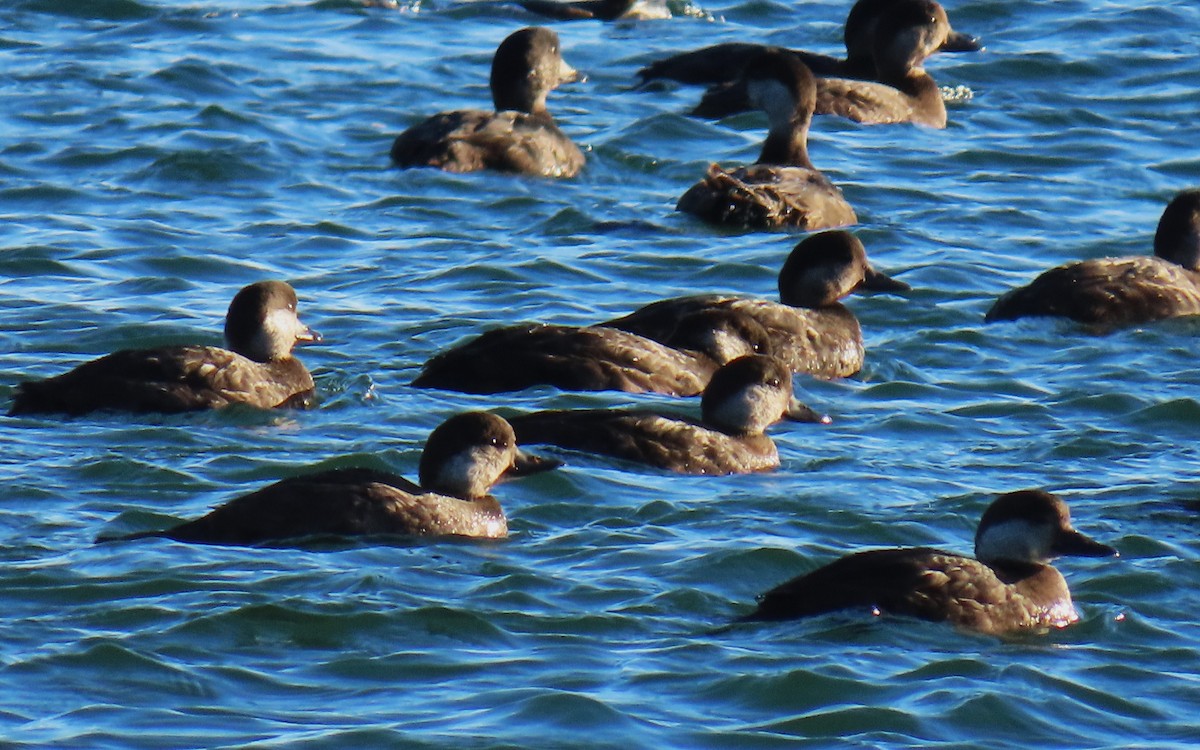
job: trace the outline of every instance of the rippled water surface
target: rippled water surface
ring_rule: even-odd
[[[94,546],[96,535],[162,527],[311,465],[365,464],[413,475],[425,435],[448,415],[466,409],[656,401],[619,394],[563,395],[548,389],[488,398],[413,389],[406,385],[430,354],[487,326],[527,320],[582,324],[664,296],[714,289],[768,297],[794,235],[717,232],[671,212],[675,200],[709,163],[753,160],[764,131],[755,114],[709,123],[682,116],[700,91],[675,85],[632,91],[633,71],[662,53],[724,40],[765,40],[836,53],[848,1],[672,5],[673,19],[616,24],[557,24],[567,59],[590,78],[553,93],[549,106],[590,159],[584,174],[571,182],[389,169],[390,138],[427,113],[487,103],[487,67],[497,42],[536,18],[509,4],[437,2],[370,8],[348,0],[311,3],[16,0],[0,7],[0,403],[22,378],[49,375],[119,346],[220,340],[221,319],[233,291],[255,279],[288,278],[300,292],[303,316],[327,341],[300,354],[319,378],[320,409],[283,415],[242,412],[165,417],[1,418],[0,739],[12,747],[776,747],[1187,747],[1200,743],[1200,605],[1194,319],[1097,336],[1057,321],[982,325],[994,296],[1051,265],[1081,257],[1147,253],[1160,210],[1176,191],[1200,183],[1196,128],[1200,90],[1195,2],[946,0],[955,27],[983,37],[986,53],[937,56],[928,67],[941,86],[969,88],[974,97],[951,102],[945,131],[818,120],[811,155],[859,209],[859,233],[877,265],[912,284],[912,294],[850,299],[867,335],[868,364],[855,379],[796,384],[835,423],[776,427],[784,468],[770,475],[681,479],[574,454],[564,470],[497,488],[514,532],[505,542],[380,543],[245,549],[144,541]],[[852,615],[725,629],[764,589],[859,546],[925,544],[968,552],[978,515],[997,493],[1033,485],[1063,494],[1081,530],[1120,548],[1121,558],[1062,560],[1084,621],[1051,635],[1000,641],[928,623]]]

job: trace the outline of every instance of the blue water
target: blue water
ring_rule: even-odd
[[[868,343],[863,373],[838,383],[796,379],[803,397],[835,423],[776,427],[784,467],[773,474],[725,478],[665,476],[575,455],[564,470],[496,488],[513,528],[509,540],[256,549],[191,546],[155,540],[94,546],[97,534],[160,528],[312,465],[365,464],[413,475],[425,435],[444,418],[463,409],[655,402],[651,397],[538,391],[483,398],[407,387],[429,355],[489,325],[531,320],[574,324],[605,319],[661,296],[716,290],[767,297],[795,235],[719,232],[672,212],[674,201],[712,162],[752,161],[764,131],[756,114],[707,123],[682,116],[700,91],[679,86],[632,92],[633,71],[662,53],[724,40],[761,39],[835,53],[848,1],[713,3],[658,22],[558,24],[567,60],[590,76],[551,95],[550,108],[589,156],[587,170],[571,182],[390,169],[386,155],[393,135],[433,111],[486,104],[489,57],[504,35],[538,20],[513,6],[438,2],[365,9],[351,0],[312,3],[13,0],[0,10],[0,405],[22,378],[49,375],[117,347],[219,339],[229,297],[249,281],[285,277],[299,289],[302,315],[327,341],[300,354],[317,376],[322,405],[311,413],[0,419],[0,739],[6,747],[678,747],[1190,747],[1200,743],[1200,580],[1195,319],[1096,336],[1051,320],[983,326],[983,314],[998,294],[1049,266],[1080,257],[1147,253],[1160,210],[1176,191],[1200,184],[1196,2],[947,0],[954,26],[984,38],[986,53],[935,57],[928,67],[942,86],[969,88],[943,131],[820,120],[812,133],[811,158],[842,187],[862,219],[857,231],[877,265],[913,284],[911,295],[852,298]],[[1120,549],[1121,558],[1062,560],[1084,620],[1063,632],[1001,641],[929,623],[848,615],[724,630],[767,587],[862,546],[928,544],[967,552],[978,515],[997,493],[1036,485],[1064,495],[1081,530]]]

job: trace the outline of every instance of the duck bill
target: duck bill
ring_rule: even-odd
[[[518,450],[512,464],[504,473],[505,478],[518,478],[555,469],[561,467],[564,462],[560,460],[531,454]]]
[[[1051,549],[1053,554],[1063,556],[1104,557],[1118,556],[1119,552],[1115,548],[1096,541],[1077,531],[1072,529],[1060,532],[1055,539]]]
[[[954,53],[963,52],[971,52],[982,51],[984,48],[979,38],[951,30],[946,40],[938,49],[938,51]]]
[[[793,398],[783,416],[786,420],[809,423],[830,424],[832,421],[828,415],[823,415],[804,404],[797,399]]]
[[[323,337],[320,333],[305,326],[298,335],[297,333],[296,339],[298,342],[315,343],[323,341]]]
[[[893,278],[872,268],[868,267],[865,272],[863,281],[859,284],[859,289],[877,292],[902,292],[911,290],[911,286],[904,282]]]
[[[560,61],[560,67],[558,77],[558,83],[561,84],[577,82],[585,82],[587,77],[564,61]]]

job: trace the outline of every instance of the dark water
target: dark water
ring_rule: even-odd
[[[571,182],[389,169],[389,139],[427,113],[487,102],[487,65],[498,41],[535,18],[511,6],[445,2],[365,10],[354,3],[154,3],[125,0],[16,0],[0,8],[0,402],[21,378],[48,375],[118,346],[219,339],[222,314],[236,288],[262,278],[288,278],[300,291],[303,316],[328,342],[301,355],[318,376],[322,407],[300,414],[234,413],[152,418],[1,419],[0,736],[9,747],[776,747],[1189,747],[1200,743],[1200,609],[1194,319],[1097,336],[1051,321],[983,326],[981,317],[997,294],[1053,264],[1081,257],[1147,253],[1160,210],[1176,191],[1200,184],[1196,3],[954,0],[946,4],[956,27],[984,37],[987,53],[937,57],[929,66],[939,83],[975,94],[951,105],[948,129],[869,128],[825,118],[814,127],[811,154],[858,208],[861,236],[878,266],[910,282],[913,294],[852,299],[867,335],[868,363],[859,377],[839,382],[796,381],[808,402],[834,415],[834,425],[776,428],[785,467],[774,474],[719,479],[670,477],[574,456],[565,470],[497,488],[513,528],[510,540],[283,549],[197,547],[154,541],[93,546],[97,533],[161,527],[321,462],[363,463],[412,475],[426,434],[460,409],[649,401],[619,394],[474,397],[409,389],[407,383],[431,353],[492,323],[598,321],[662,296],[717,289],[767,297],[794,236],[716,232],[670,210],[712,159],[735,164],[756,156],[762,121],[749,115],[714,124],[682,117],[697,89],[630,90],[635,69],[660,53],[722,40],[762,39],[836,52],[848,2],[745,2],[676,10],[674,19],[615,25],[559,24],[567,59],[591,78],[553,93],[550,107],[588,153],[587,171]],[[1120,559],[1062,561],[1084,621],[1052,635],[1001,641],[927,623],[848,616],[721,630],[768,587],[854,547],[927,543],[967,552],[978,515],[997,493],[1033,485],[1062,493],[1082,530],[1120,548]]]

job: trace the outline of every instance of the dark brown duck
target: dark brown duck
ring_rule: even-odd
[[[291,286],[281,281],[265,281],[249,285],[238,292],[228,308],[224,332],[229,349],[200,345],[118,351],[49,379],[22,382],[9,412],[13,415],[33,413],[59,413],[79,415],[102,409],[138,412],[178,412],[221,408],[236,404],[262,408],[306,405],[315,385],[305,366],[291,354],[294,344],[321,340],[297,317],[297,295]]]
[[[509,418],[520,444],[546,444],[623,459],[678,473],[719,475],[770,470],[780,466],[776,445],[763,430],[782,419],[822,423],[830,421],[794,399],[791,373],[776,359],[764,355],[749,355],[730,362],[716,372],[702,394],[700,421],[643,409],[597,409],[541,411]]]
[[[1173,317],[1200,314],[1200,190],[1186,190],[1173,197],[1161,216],[1154,239],[1154,255],[1086,260],[1062,265],[1045,272],[1028,285],[1009,291],[999,298],[986,315],[986,322],[1009,320],[1032,316],[1064,317],[1101,328],[1133,325]]]
[[[836,186],[812,165],[807,150],[808,133],[815,104],[815,83],[810,71],[796,58],[783,51],[761,53],[747,68],[744,74],[751,101],[768,115],[769,130],[757,163],[729,171],[713,163],[703,179],[681,197],[676,208],[712,223],[759,229],[789,227],[811,230],[854,224],[857,218],[853,209]]]
[[[437,114],[410,128],[396,138],[391,149],[391,158],[399,167],[434,167],[453,172],[468,172],[486,169],[552,177],[573,177],[586,163],[582,152],[556,125],[546,107],[546,94],[560,84],[576,80],[579,75],[562,59],[558,35],[550,29],[532,26],[513,33],[501,43],[493,59],[490,81],[495,111],[463,110]]]
[[[952,32],[943,7],[933,0],[897,0],[881,10],[870,44],[873,73],[868,76],[835,77],[830,74],[817,78],[817,96],[814,113],[835,115],[866,124],[889,124],[911,122],[942,129],[946,124],[946,109],[940,89],[922,65],[929,56],[944,48]],[[693,111],[696,116],[721,117],[752,109],[744,77],[712,87]]]
[[[703,311],[722,312],[726,319],[754,321],[765,332],[768,342],[765,348],[794,372],[827,378],[851,376],[861,369],[864,359],[863,339],[858,319],[838,301],[856,290],[897,292],[909,289],[908,285],[877,271],[871,266],[861,241],[845,230],[834,230],[809,236],[797,244],[782,266],[778,279],[780,302],[723,295],[697,295],[657,301],[604,324],[656,340],[670,336],[678,321]]]
[[[874,549],[850,555],[778,586],[760,597],[758,609],[744,620],[785,620],[843,610],[911,616],[932,621],[947,621],[965,628],[992,634],[1065,627],[1079,620],[1065,578],[1048,562],[1057,557],[1067,555],[1094,557],[1117,555],[1116,549],[1087,538],[1071,526],[1069,510],[1061,498],[1041,490],[1024,490],[999,496],[983,514],[975,538],[975,559],[931,548]]]
[[[564,2],[557,0],[519,0],[519,4],[528,11],[559,20],[593,20],[612,21],[629,15],[637,0],[578,0],[574,2]]]
[[[313,537],[349,537],[366,535],[459,536],[495,538],[507,536],[507,519],[497,500],[487,493],[504,475],[519,476],[556,468],[561,462],[530,456],[519,450],[511,427],[501,417],[483,412],[470,412],[451,417],[430,434],[419,463],[419,486],[395,474],[364,468],[330,470],[289,478],[221,505],[203,517],[167,529],[124,536],[118,539],[161,537],[179,541],[216,544],[253,544]]]
[[[717,310],[701,310],[676,318],[660,341],[608,327],[581,327],[529,324],[493,329],[432,357],[412,384],[417,387],[438,388],[473,393],[493,393],[519,390],[545,384],[565,390],[616,390],[635,393],[648,392],[687,397],[701,392],[719,366],[741,355],[766,351],[770,345],[767,333],[755,320]]]

